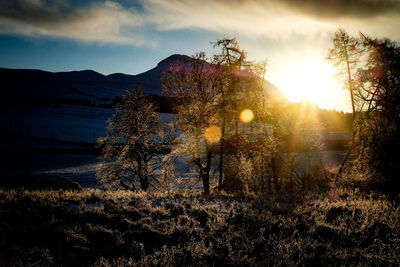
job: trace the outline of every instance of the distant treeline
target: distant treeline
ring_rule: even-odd
[[[327,132],[339,132],[343,131],[346,132],[350,132],[352,131],[353,119],[352,113],[346,113],[342,111],[331,110],[323,109],[319,109],[317,113],[318,113],[318,116],[319,120],[323,125],[323,126]]]

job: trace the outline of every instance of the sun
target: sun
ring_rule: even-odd
[[[334,76],[335,76],[336,70],[328,63],[322,60],[309,59],[309,60],[291,62],[287,64],[280,80],[280,84],[277,84],[279,89],[283,91],[287,97],[292,102],[298,102],[303,100],[307,100],[317,104],[319,107],[329,107],[332,102],[332,93],[337,90],[340,86]]]

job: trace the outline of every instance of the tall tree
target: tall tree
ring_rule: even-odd
[[[239,45],[235,39],[224,39],[216,42],[213,46],[221,48],[221,52],[217,54],[208,62],[205,53],[199,53],[193,56],[191,62],[175,64],[164,74],[163,80],[164,94],[177,98],[178,108],[178,117],[177,122],[184,134],[185,139],[180,148],[192,155],[192,161],[197,167],[204,186],[204,192],[208,194],[209,176],[212,154],[219,142],[219,171],[218,188],[222,189],[224,166],[224,157],[228,152],[224,150],[228,140],[227,136],[233,137],[239,133],[239,117],[241,110],[252,108],[255,114],[260,114],[257,109],[262,106],[262,83],[260,78],[264,73],[264,66],[255,64],[246,60],[244,51],[240,49]]]
[[[97,170],[97,176],[100,183],[115,185],[119,184],[127,188],[135,189],[136,182],[139,182],[142,190],[146,191],[151,184],[149,179],[154,176],[154,167],[156,154],[160,147],[160,139],[159,135],[160,123],[158,114],[153,103],[143,96],[142,90],[139,86],[132,90],[128,90],[122,98],[121,103],[117,105],[117,111],[108,122],[108,131],[106,137],[99,139],[99,146],[102,147],[102,158]]]
[[[220,133],[219,127],[217,127],[217,118],[215,114],[215,102],[217,97],[217,93],[214,88],[213,79],[216,70],[211,64],[206,61],[205,53],[199,53],[191,57],[190,63],[178,62],[172,65],[169,69],[163,76],[163,85],[164,95],[176,97],[178,108],[177,124],[183,133],[181,137],[180,144],[174,152],[180,154],[189,154],[191,157],[191,161],[197,168],[199,176],[203,183],[203,190],[206,195],[210,193],[210,178],[211,162],[213,154],[212,145],[219,141]]]
[[[345,85],[350,95],[352,110],[354,118],[356,114],[356,110],[354,98],[354,87],[353,74],[356,70],[356,64],[358,61],[360,53],[359,49],[359,42],[357,38],[351,37],[344,29],[340,28],[335,32],[333,39],[333,43],[334,47],[329,50],[328,60],[332,61],[334,65],[338,70],[338,75],[342,75],[346,76],[346,80]]]
[[[218,70],[218,78],[215,84],[219,96],[217,106],[217,110],[220,117],[220,123],[222,135],[219,150],[219,171],[218,188],[222,190],[224,162],[224,147],[227,137],[227,128],[230,127],[236,134],[238,133],[239,115],[241,111],[252,106],[256,109],[257,103],[263,103],[262,93],[262,85],[263,75],[265,72],[265,65],[261,64],[255,64],[246,60],[246,52],[240,48],[239,44],[234,37],[231,39],[222,39],[215,42],[213,46],[221,49],[220,53],[214,55],[212,63]]]
[[[354,124],[356,120],[356,108],[354,96],[354,79],[353,74],[356,70],[358,61],[360,57],[359,41],[355,38],[350,36],[345,30],[340,28],[335,33],[333,39],[333,43],[334,47],[329,51],[328,60],[332,61],[334,65],[338,70],[338,75],[342,76],[346,76],[346,80],[345,85],[349,91],[352,109],[353,117]],[[353,127],[352,142],[350,147],[345,157],[340,166],[338,171],[338,175],[342,172],[343,168],[349,157],[349,156],[355,145],[356,131],[355,127]]]
[[[397,158],[400,147],[400,49],[398,44],[386,39],[382,40],[369,37],[362,34],[360,38],[362,40],[366,54],[365,62],[358,72],[358,89],[355,96],[364,104],[364,116],[361,127],[360,138],[363,143],[365,148],[363,155],[367,161],[369,166],[373,168],[384,180],[391,190],[400,190],[399,182],[400,168]]]

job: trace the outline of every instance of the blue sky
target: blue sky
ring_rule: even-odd
[[[75,1],[59,0],[0,0],[0,67],[40,69],[51,71],[62,71],[92,69],[104,74],[119,72],[135,74],[145,71],[153,67],[161,60],[174,53],[190,55],[200,51],[206,51],[210,56],[213,51],[210,42],[223,37],[236,37],[251,60],[268,60],[267,78],[296,101],[302,96],[295,93],[304,91],[298,83],[289,83],[295,79],[304,81],[304,88],[309,80],[325,75],[315,87],[319,87],[320,95],[310,93],[321,107],[349,110],[348,97],[338,81],[331,77],[332,69],[325,59],[334,31],[339,27],[343,27],[351,34],[356,34],[360,31],[378,37],[387,37],[400,41],[400,0],[307,0],[222,0],[218,1],[206,0],[105,0]]]
[[[91,69],[104,74],[109,74],[119,72],[130,74],[137,74],[154,67],[158,62],[172,54],[184,54],[191,55],[196,52],[208,49],[211,54],[212,50],[210,41],[218,38],[212,34],[200,33],[196,31],[181,31],[171,33],[161,39],[162,45],[150,46],[134,46],[129,44],[83,43],[68,39],[18,36],[6,35],[0,35],[0,66],[8,68],[17,68],[40,69],[54,72],[59,71],[65,71]],[[180,38],[179,45],[176,43]]]

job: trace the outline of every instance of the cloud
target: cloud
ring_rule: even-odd
[[[400,26],[400,0],[284,0],[222,0],[218,1],[208,0],[147,0],[142,3],[146,11],[146,19],[160,30],[170,30],[196,28],[220,32],[237,33],[251,35],[260,35],[272,38],[290,38],[293,34],[312,35],[334,31],[338,26],[347,27],[356,27],[369,33],[376,33],[383,32],[389,35],[397,33]],[[390,21],[392,24],[383,24]]]
[[[160,0],[149,0],[143,3],[146,12],[146,18],[149,22],[154,24],[157,29],[163,31],[195,28],[230,34],[265,35],[267,34],[273,38],[285,38],[288,34],[293,32],[300,33],[315,33],[316,28],[324,28],[325,24],[305,16],[294,13],[281,5],[277,5],[274,1],[217,1],[205,0],[201,1],[189,0],[172,0],[168,1]]]
[[[400,15],[400,1],[396,0],[280,0],[279,3],[292,10],[325,20],[327,19],[340,18],[359,18],[363,19],[370,18],[377,16],[388,15]]]
[[[82,6],[72,5],[60,0],[53,1],[37,0],[0,0],[0,33],[7,34],[13,34],[31,36],[45,36],[66,38],[86,42],[109,43],[130,44],[141,45],[149,42],[144,37],[138,34],[135,36],[134,30],[143,25],[141,15],[133,9],[128,10],[124,8],[119,4],[111,1],[99,2],[92,2]]]
[[[385,36],[400,40],[400,0],[240,0],[124,0],[123,5],[115,1],[108,1],[92,0],[85,4],[73,4],[64,0],[0,0],[0,33],[34,36],[45,36],[67,38],[83,42],[112,43],[116,44],[153,45],[159,32],[187,29],[197,29],[216,32],[230,36],[267,37],[273,40],[292,39],[293,36],[306,35],[331,34],[339,25],[355,33],[361,31],[381,37]]]

